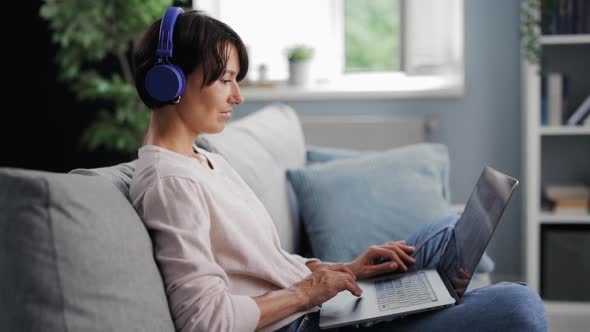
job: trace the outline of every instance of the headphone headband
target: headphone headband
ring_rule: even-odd
[[[167,58],[172,57],[173,47],[173,32],[176,20],[180,14],[184,13],[183,9],[179,7],[169,7],[166,11],[162,19],[160,29],[158,46],[156,54],[158,58]]]

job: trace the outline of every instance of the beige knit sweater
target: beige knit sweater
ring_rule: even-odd
[[[219,155],[194,148],[207,158],[213,169],[196,159],[153,145],[148,145],[139,149],[137,167],[131,183],[130,198],[149,232],[154,246],[155,258],[163,278],[171,312],[178,331],[254,331],[260,318],[259,308],[251,297],[270,291],[288,287],[311,273],[304,263],[309,259],[288,253],[281,249],[278,236],[272,220],[264,207],[252,191],[229,164]],[[275,330],[291,322],[306,312],[298,312],[267,327],[263,331]]]

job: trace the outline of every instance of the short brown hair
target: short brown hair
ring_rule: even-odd
[[[194,10],[185,12],[179,16],[175,24],[173,34],[173,55],[170,62],[181,68],[186,77],[202,66],[204,76],[202,87],[212,84],[223,75],[229,56],[229,45],[233,44],[236,48],[240,69],[236,79],[240,81],[245,77],[248,70],[248,57],[246,47],[237,33],[226,24],[205,14],[203,11]],[[161,18],[152,24],[143,35],[135,47],[133,56],[135,85],[139,96],[146,106],[151,109],[162,106],[168,103],[155,100],[148,95],[145,88],[145,75],[157,62],[156,52],[158,41]]]

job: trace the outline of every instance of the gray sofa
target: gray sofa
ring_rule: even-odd
[[[162,281],[155,261],[149,235],[127,198],[129,183],[134,171],[134,161],[97,169],[77,169],[65,174],[10,168],[0,168],[0,312],[0,329],[11,331],[174,331]],[[266,207],[275,222],[283,248],[292,253],[310,254],[301,224],[296,199],[285,175],[286,169],[306,166],[307,155],[303,132],[296,112],[286,105],[274,104],[234,122],[220,135],[201,135],[196,144],[206,149],[223,155],[251,187]]]

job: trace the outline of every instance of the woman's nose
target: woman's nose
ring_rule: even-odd
[[[241,94],[239,90],[239,88],[237,88],[237,91],[231,95],[230,94],[229,102],[232,104],[238,105],[242,104],[245,100],[245,99]]]

